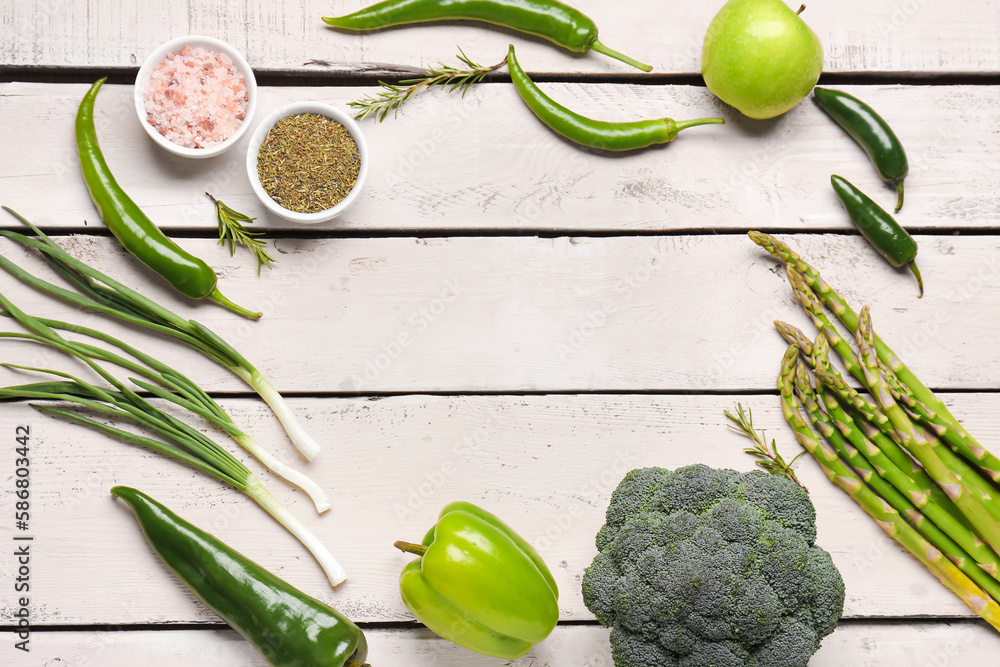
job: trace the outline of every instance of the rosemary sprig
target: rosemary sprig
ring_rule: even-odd
[[[798,480],[792,467],[796,460],[806,452],[801,452],[790,461],[786,462],[778,451],[774,439],[769,446],[766,441],[765,430],[755,430],[752,420],[752,410],[744,410],[742,403],[737,403],[737,411],[735,415],[728,410],[724,410],[724,414],[733,423],[729,424],[729,428],[754,441],[755,445],[744,449],[744,452],[758,459],[757,465],[769,473],[784,476],[808,491],[804,485]]]
[[[361,120],[373,114],[377,121],[382,123],[391,111],[394,117],[398,116],[399,109],[406,101],[422,90],[435,86],[447,87],[448,92],[458,90],[464,95],[470,86],[481,81],[485,76],[506,64],[507,58],[493,66],[483,66],[472,61],[459,46],[459,55],[455,56],[469,69],[461,69],[438,62],[439,67],[426,70],[426,77],[401,80],[398,85],[380,81],[380,86],[384,89],[375,96],[368,96],[355,101],[349,102],[349,106],[357,110],[355,118]]]
[[[231,208],[207,192],[205,194],[215,203],[219,227],[219,245],[227,243],[232,257],[235,253],[236,244],[246,246],[255,256],[257,260],[257,274],[260,275],[261,267],[265,266],[271,270],[271,262],[279,262],[266,251],[266,241],[256,238],[263,232],[250,232],[243,223],[251,223],[257,218],[252,218]]]

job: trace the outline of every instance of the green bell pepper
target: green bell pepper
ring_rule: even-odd
[[[114,486],[111,494],[125,501],[134,513],[149,543],[168,567],[196,596],[250,643],[272,667],[367,667],[367,642],[360,628],[333,608],[300,591],[212,536],[184,520],[147,495],[130,487]]]
[[[443,508],[437,524],[430,529],[421,545],[396,541],[396,548],[421,556],[404,567],[400,576],[401,599],[417,619],[438,635],[455,644],[485,655],[507,659],[519,658],[551,633],[558,621],[558,589],[550,571],[538,553],[520,536],[494,515],[470,503],[454,501]]]

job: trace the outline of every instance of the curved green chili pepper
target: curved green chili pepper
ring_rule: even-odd
[[[323,21],[333,27],[357,31],[365,31],[406,24],[452,20],[478,20],[544,38],[571,51],[581,53],[592,49],[647,72],[653,68],[605,46],[598,40],[598,30],[594,21],[578,10],[555,0],[384,0],[374,5],[342,17],[324,17]]]
[[[668,118],[629,122],[611,122],[597,121],[578,114],[558,104],[542,92],[520,67],[515,55],[514,47],[510,44],[507,62],[513,84],[524,102],[535,115],[555,132],[579,144],[611,151],[623,151],[647,147],[654,144],[666,143],[674,140],[680,130],[699,125],[725,123],[723,118],[705,118],[678,122]]]
[[[917,279],[921,298],[924,291],[921,275],[915,261],[918,249],[915,240],[884,210],[845,179],[836,175],[831,175],[831,183],[845,209],[861,233],[878,252],[893,266],[898,268],[905,266],[911,270]]]
[[[494,515],[468,502],[452,502],[442,509],[437,523],[428,531],[421,545],[402,542],[393,545],[403,551],[421,556],[403,568],[400,577],[400,591],[403,601],[417,619],[446,640],[484,655],[508,659],[521,657],[551,633],[558,621],[558,588],[550,571],[538,553],[519,535]]]
[[[167,566],[196,596],[250,643],[274,667],[366,667],[367,642],[361,629],[333,608],[303,593],[212,536],[184,520],[144,493],[124,485],[111,488],[112,495],[125,501],[133,511],[150,545]]]
[[[844,92],[817,87],[814,91],[814,96],[819,106],[835,120],[866,152],[880,177],[890,186],[894,186],[898,194],[895,212],[899,211],[903,204],[904,193],[903,182],[908,173],[908,161],[904,150],[898,138],[886,122],[867,104]]]
[[[75,127],[76,141],[82,173],[89,193],[102,219],[124,248],[186,296],[197,299],[210,298],[245,317],[256,319],[262,315],[237,305],[224,296],[217,288],[217,275],[205,262],[182,249],[162,232],[131,199],[118,184],[107,165],[97,139],[94,121],[94,106],[96,97],[106,77],[94,83],[81,102],[77,113]]]

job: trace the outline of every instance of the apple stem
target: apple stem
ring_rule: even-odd
[[[796,15],[800,15],[806,8],[806,4],[802,4],[798,10],[796,11]]]

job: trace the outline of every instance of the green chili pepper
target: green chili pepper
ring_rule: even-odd
[[[706,118],[683,121],[675,121],[669,118],[628,122],[613,122],[597,121],[583,116],[560,105],[543,93],[521,68],[516,58],[513,45],[510,44],[507,61],[513,84],[524,102],[535,115],[553,131],[581,145],[612,151],[625,151],[673,141],[681,130],[697,125],[725,123],[723,118]]]
[[[831,182],[845,209],[861,233],[878,252],[893,266],[898,268],[905,266],[911,270],[917,279],[921,298],[924,291],[921,275],[915,261],[918,249],[916,242],[886,211],[841,176],[831,175]]]
[[[107,165],[97,139],[94,121],[94,106],[97,95],[106,78],[102,78],[93,84],[79,106],[75,126],[77,147],[83,176],[90,195],[102,219],[121,244],[139,260],[170,283],[175,289],[192,298],[199,299],[210,298],[245,317],[256,319],[262,315],[237,305],[221,294],[217,286],[217,275],[205,262],[182,249],[162,232],[131,199],[118,184]]]
[[[396,541],[396,548],[422,556],[404,567],[400,577],[400,588],[403,601],[417,619],[438,635],[460,646],[485,655],[507,659],[519,658],[549,635],[558,621],[558,588],[549,570],[537,552],[521,537],[494,515],[470,503],[453,502],[443,508],[437,524],[428,532],[421,545]]]
[[[272,667],[366,667],[367,643],[361,629],[333,608],[303,593],[212,536],[184,520],[144,493],[125,486],[114,486],[110,493],[126,502],[134,513],[149,543],[167,566],[196,596],[250,643]]]
[[[908,173],[908,161],[904,150],[898,138],[886,122],[870,107],[856,98],[841,91],[816,87],[813,93],[818,105],[833,118],[867,153],[881,179],[896,189],[898,196],[895,212],[899,211],[903,205],[904,191],[903,182]]]
[[[647,72],[653,68],[605,46],[598,40],[598,30],[594,21],[578,10],[555,0],[386,0],[343,17],[324,17],[323,21],[334,27],[356,31],[365,31],[406,24],[453,20],[478,20],[544,38],[571,51],[581,53],[592,49]]]

